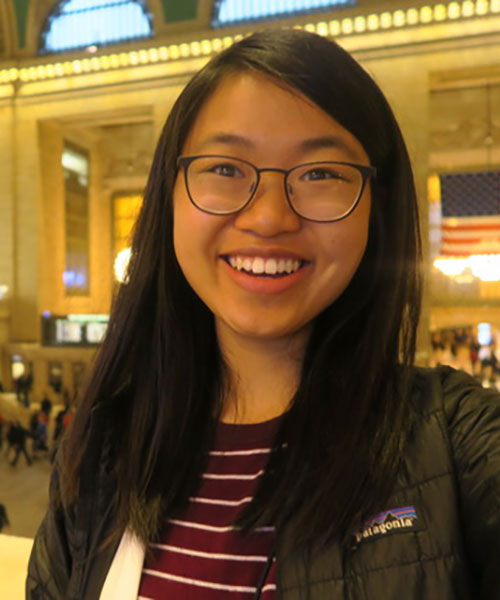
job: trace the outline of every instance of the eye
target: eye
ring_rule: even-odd
[[[345,181],[346,179],[344,175],[337,170],[332,168],[318,167],[314,167],[302,174],[301,179],[305,181],[311,181],[332,180],[332,179]]]
[[[237,165],[229,163],[224,163],[222,164],[218,164],[210,166],[207,170],[217,175],[224,177],[233,178],[242,177],[243,175],[242,171],[238,167]]]

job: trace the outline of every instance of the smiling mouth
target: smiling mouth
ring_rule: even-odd
[[[264,278],[283,278],[295,273],[306,265],[306,261],[287,258],[273,258],[253,257],[232,255],[222,257],[230,267],[237,271],[240,271],[252,276]]]

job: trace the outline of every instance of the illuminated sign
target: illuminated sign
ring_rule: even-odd
[[[46,311],[41,317],[42,337],[42,345],[47,346],[95,346],[100,344],[104,338],[108,324],[109,316],[101,314],[84,314],[54,315]]]

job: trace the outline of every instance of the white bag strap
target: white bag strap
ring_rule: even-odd
[[[145,553],[145,549],[143,544],[131,530],[127,529],[124,533],[114,557],[106,578],[103,588],[100,595],[100,600],[137,600],[143,565]]]

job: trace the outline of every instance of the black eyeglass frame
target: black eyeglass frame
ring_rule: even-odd
[[[183,168],[185,185],[188,196],[192,204],[199,210],[208,214],[226,216],[237,213],[245,209],[249,205],[258,189],[260,181],[260,174],[263,172],[276,172],[284,174],[284,189],[287,202],[290,208],[297,216],[308,221],[323,223],[339,221],[349,216],[356,208],[362,196],[369,179],[375,177],[377,172],[376,167],[369,165],[361,165],[354,163],[339,161],[316,161],[297,165],[288,170],[277,168],[258,168],[247,160],[227,155],[207,154],[204,155],[179,156],[177,159],[177,166]],[[362,177],[362,181],[358,195],[352,205],[347,212],[340,216],[333,219],[313,219],[302,215],[295,208],[290,198],[287,186],[287,181],[290,173],[299,168],[317,164],[337,164],[352,167],[359,171]],[[254,188],[246,202],[237,209],[228,211],[216,212],[203,208],[196,203],[192,197],[188,182],[188,173],[189,167],[197,158],[219,158],[239,161],[246,164],[253,169],[256,174],[256,180]]]

